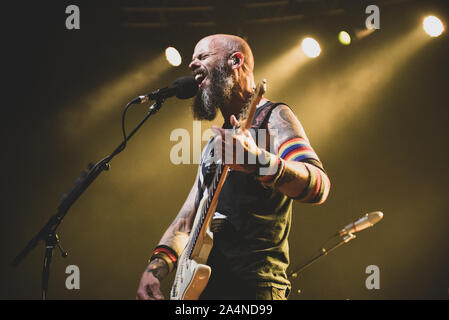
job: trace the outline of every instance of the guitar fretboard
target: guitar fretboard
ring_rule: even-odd
[[[186,249],[188,254],[186,255],[190,258],[197,242],[199,236],[202,230],[214,196],[218,187],[220,181],[225,170],[228,170],[228,167],[221,163],[217,164],[211,181],[207,189],[208,195],[205,206],[201,213],[201,216],[196,226],[195,230],[192,230],[190,240]]]

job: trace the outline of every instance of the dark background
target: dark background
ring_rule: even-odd
[[[173,79],[186,74],[195,43],[205,35],[216,33],[234,33],[245,37],[253,49],[256,63],[256,77],[266,76],[275,80],[287,74],[259,75],[258,71],[296,45],[305,35],[312,35],[321,41],[322,55],[289,74],[287,83],[267,97],[288,103],[298,116],[331,178],[332,188],[327,202],[321,206],[294,203],[293,222],[290,238],[292,266],[300,265],[316,253],[322,243],[337,230],[367,212],[381,210],[385,216],[375,227],[357,234],[357,238],[307,269],[292,285],[302,294],[291,293],[290,299],[449,299],[449,229],[447,181],[449,46],[447,32],[438,38],[417,41],[407,36],[420,25],[424,16],[433,13],[448,23],[448,11],[444,1],[315,1],[290,8],[304,14],[303,19],[249,24],[248,18],[268,14],[260,11],[239,10],[239,2],[199,1],[194,4],[215,6],[210,19],[216,23],[189,27],[187,14],[180,13],[177,17],[126,13],[121,8],[134,6],[161,7],[171,5],[168,1],[16,1],[2,7],[2,71],[2,169],[0,298],[5,299],[39,299],[44,246],[40,244],[15,270],[8,264],[56,210],[60,197],[89,162],[95,162],[110,153],[121,140],[120,122],[123,105],[137,95],[169,84]],[[70,257],[63,259],[56,250],[51,272],[49,299],[134,299],[140,276],[154,247],[184,201],[196,172],[195,165],[175,165],[170,162],[170,132],[176,128],[193,129],[189,102],[172,99],[135,136],[125,151],[112,161],[112,170],[102,174],[71,209],[58,232]],[[342,28],[363,29],[367,4],[379,4],[381,16],[381,29],[346,48],[338,44],[336,35]],[[79,266],[81,273],[81,290],[65,289],[65,267],[72,264]],[[67,30],[65,9],[68,4],[77,4],[81,11],[81,30]],[[168,67],[162,56],[167,45],[177,46],[183,57],[183,64],[177,68]],[[367,290],[365,267],[376,264],[380,270],[380,290]],[[129,111],[128,128],[139,121],[147,111],[143,105]],[[137,21],[152,21],[163,24],[157,27],[131,25]],[[165,281],[163,289],[167,297],[171,281]],[[342,9],[339,14],[327,14],[334,9]],[[188,1],[177,1],[181,5],[192,6]],[[203,130],[210,127],[211,123],[203,123]],[[287,14],[279,9],[273,15]]]

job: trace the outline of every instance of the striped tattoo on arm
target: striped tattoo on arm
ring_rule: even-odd
[[[309,174],[309,177],[307,185],[298,196],[293,199],[307,203],[321,204],[326,200],[330,190],[330,180],[325,172],[319,159],[307,140],[302,138],[294,138],[285,142],[279,147],[278,154],[280,157],[286,161],[292,161],[303,162]]]

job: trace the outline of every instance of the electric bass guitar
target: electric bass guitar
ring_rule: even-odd
[[[209,184],[205,186],[203,196],[198,205],[194,222],[186,245],[181,255],[178,260],[178,264],[174,282],[170,292],[170,300],[197,300],[205,288],[209,280],[211,273],[211,268],[206,263],[213,245],[213,235],[209,228],[215,209],[217,205],[220,192],[229,171],[229,166],[219,162],[216,166]],[[250,129],[253,120],[256,108],[266,90],[265,79],[262,83],[258,84],[249,104],[244,113],[239,119],[239,128],[233,130]]]

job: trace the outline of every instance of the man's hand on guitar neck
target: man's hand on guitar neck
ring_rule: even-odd
[[[255,142],[249,131],[245,129],[239,129],[231,136],[226,133],[225,129],[213,125],[212,130],[218,134],[218,135],[214,142],[216,150],[221,150],[221,154],[225,160],[225,162],[231,169],[248,173],[252,173],[256,171],[258,167],[256,164],[249,164],[247,160],[250,155],[254,159],[256,159],[262,151]],[[239,125],[238,121],[233,114],[230,119],[231,126],[237,126]],[[240,163],[236,160],[240,158],[245,159],[244,163]],[[238,153],[243,152],[243,155]]]
[[[169,270],[166,262],[162,259],[156,258],[149,264],[147,268],[144,272],[141,278],[138,289],[136,299],[139,300],[163,300],[164,297],[160,289],[160,280],[168,274]]]

